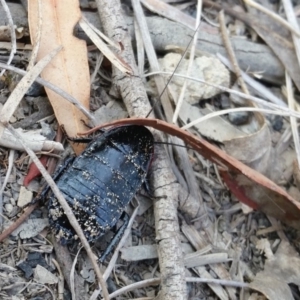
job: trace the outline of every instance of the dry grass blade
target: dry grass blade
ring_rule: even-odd
[[[158,73],[160,69],[156,54],[151,38],[146,20],[141,6],[139,1],[135,0],[132,3],[135,14],[135,17],[140,30],[145,48],[146,53],[151,66],[151,70]],[[164,94],[165,87],[165,83],[163,79],[159,76],[155,76],[154,78],[158,93],[161,97],[161,101],[167,120],[171,121],[172,117],[173,111],[169,98],[165,92]]]
[[[245,111],[252,112],[257,112],[282,116],[287,116],[291,117],[292,114],[288,112],[277,111],[254,107],[240,107],[242,108],[237,108],[227,109],[210,113],[191,122],[186,125],[182,126],[181,128],[185,130],[190,128],[194,126],[211,118],[235,112],[247,112]]]
[[[189,60],[188,67],[186,74],[186,76],[189,76],[191,72],[192,67],[195,55],[196,48],[198,37],[198,29],[200,25],[201,20],[202,2],[203,1],[198,1],[197,10],[197,14],[195,27],[195,31],[196,31],[194,35],[192,45],[191,47]],[[176,124],[178,117],[182,104],[184,100],[184,95],[187,88],[188,82],[187,80],[184,80],[184,82],[179,96],[176,103],[176,108],[173,117],[172,122]]]
[[[43,86],[48,88],[54,92],[55,93],[59,95],[63,98],[68,101],[75,106],[78,110],[82,112],[82,114],[86,116],[93,124],[94,122],[94,118],[92,114],[75,98],[71,95],[62,89],[55,85],[43,79],[38,77],[35,81]],[[24,76],[28,73],[27,72],[21,69],[11,66],[4,64],[0,62],[0,68],[2,68],[13,71],[14,72],[23,76]]]
[[[196,282],[209,283],[213,284],[213,283],[221,285],[235,287],[244,288],[248,288],[250,287],[249,284],[242,282],[226,280],[222,280],[206,278],[201,278],[187,277],[186,280],[188,282]]]
[[[283,0],[282,3],[287,16],[287,18],[292,27],[299,33],[300,31],[299,25],[294,12],[291,1],[289,0]],[[294,44],[295,49],[297,58],[298,60],[298,66],[300,66],[300,41],[299,34],[296,35],[293,31],[292,37]],[[300,90],[300,88],[298,85],[298,89]],[[292,77],[291,73],[290,76]]]
[[[300,170],[300,146],[299,135],[296,118],[292,117],[290,117],[290,122],[293,136],[296,153],[297,155],[298,167]],[[292,85],[292,81],[290,77],[286,71],[286,81],[287,95],[289,108],[292,109],[290,110],[294,109],[294,105],[295,101],[293,94]]]
[[[134,283],[116,291],[108,296],[112,299],[118,296],[139,288],[143,288],[148,286],[157,285],[160,283],[161,279],[159,278],[151,278],[153,279],[149,279]],[[185,282],[189,282],[208,283],[217,284],[221,285],[228,286],[243,288],[249,288],[249,284],[241,282],[236,281],[224,280],[213,279],[207,278],[203,278],[187,277]]]
[[[278,15],[267,9],[263,6],[251,0],[244,0],[245,3],[259,10],[273,18],[273,19],[277,21],[288,29],[299,37],[300,37],[300,32],[292,26],[285,20]]]
[[[224,11],[223,10],[219,12],[219,20],[221,33],[223,41],[233,67],[235,73],[242,89],[245,94],[249,94],[248,88],[247,87],[242,77],[240,68],[237,60],[232,46],[228,35],[226,26],[225,21]]]
[[[7,65],[10,65],[11,61],[12,62],[14,55],[16,52],[17,45],[16,44],[16,36],[15,29],[13,21],[9,8],[4,0],[0,0],[3,8],[6,13],[10,30],[11,38],[11,49],[8,61],[7,60]],[[5,69],[1,71],[0,76],[1,77],[2,77],[5,71]]]
[[[166,72],[159,72],[161,74],[171,75],[176,76],[188,78],[190,80],[192,80],[207,84],[217,88],[225,92],[231,93],[240,97],[254,102],[266,107],[276,110],[282,111],[287,113],[291,116],[298,118],[300,117],[300,113],[297,112],[286,107],[275,104],[270,103],[260,98],[245,94],[241,92],[218,85],[207,82],[204,80],[198,78],[188,77],[184,75],[176,73]],[[152,72],[145,75],[146,76],[150,76],[158,74],[158,72]]]
[[[36,79],[43,70],[59,52],[61,49],[61,47],[55,49],[35,65],[21,80],[17,86],[13,91],[8,99],[4,105],[2,110],[0,114],[0,119],[3,124],[7,124],[25,94],[31,85]],[[0,138],[2,135],[5,127],[0,127]]]
[[[53,264],[54,264],[57,269],[59,273],[59,277],[58,290],[58,300],[63,300],[64,296],[63,298],[64,290],[64,278],[60,267],[58,263],[55,259],[53,259],[51,260]]]
[[[133,75],[133,72],[129,65],[109,49],[109,47],[102,41],[98,32],[93,27],[85,18],[81,18],[79,22],[79,24],[88,37],[89,37],[98,48],[108,60],[122,72],[128,75]],[[114,45],[115,43],[111,42],[110,43]],[[108,40],[108,38],[105,39]]]
[[[6,187],[9,177],[11,174],[15,152],[14,150],[10,150],[9,153],[8,163],[8,167],[6,173],[5,178],[1,187],[0,194],[0,229],[1,229],[3,221],[2,219],[3,213],[3,194],[4,190]]]
[[[77,253],[73,261],[72,267],[70,273],[70,281],[71,289],[72,299],[77,299],[76,295],[75,282],[75,268],[77,263],[78,257],[82,249],[82,247],[79,248],[81,249],[78,249]]]
[[[131,228],[133,224],[135,218],[138,212],[139,206],[139,204],[135,209],[131,216],[127,227],[118,245],[115,250],[113,255],[103,275],[104,280],[107,281],[107,280],[111,274],[112,271],[116,264],[117,258],[118,260],[119,253],[121,249],[125,243],[131,231]],[[91,300],[96,300],[99,295],[101,291],[102,290],[95,290],[92,295],[90,299]]]
[[[286,103],[281,99],[275,95],[268,89],[260,83],[254,79],[246,73],[242,71],[241,70],[241,74],[242,76],[244,81],[250,86],[256,90],[259,94],[260,95],[268,100],[273,103],[280,106],[287,107]],[[217,57],[221,60],[221,62],[225,65],[232,71],[234,71],[234,69],[232,65],[228,59],[221,55],[222,54],[217,53]]]
[[[169,19],[174,21],[179,22],[185,26],[186,26],[194,30],[195,24],[195,19],[191,17],[186,14],[182,13],[181,11],[166,3],[162,1],[156,0],[141,0],[142,4],[151,11],[155,13],[159,14]]]
[[[91,23],[84,17],[83,16],[80,22],[81,22],[89,27],[92,31],[91,30],[91,35],[94,36],[94,32],[97,35],[108,44],[118,50],[121,51],[122,49],[121,45],[117,43],[110,39],[105,35]],[[112,51],[109,49],[105,50],[108,51]],[[115,54],[111,53],[112,56]],[[102,50],[100,49],[99,49],[100,51]],[[86,29],[86,26],[85,27]]]
[[[38,0],[38,28],[35,39],[36,42],[35,43],[32,50],[31,55],[27,68],[27,70],[30,70],[34,65],[37,60],[38,53],[40,45],[41,39],[41,31],[43,23],[43,20],[41,12],[41,0]]]

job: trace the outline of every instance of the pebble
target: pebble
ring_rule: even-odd
[[[32,192],[27,190],[24,186],[21,186],[19,195],[18,200],[18,206],[21,207],[25,206],[26,205],[31,202],[33,197],[33,193]]]
[[[5,210],[9,213],[11,213],[13,209],[13,205],[9,203],[5,204]]]
[[[233,112],[228,114],[229,121],[234,125],[242,125],[248,122],[249,117],[249,113],[247,112]]]

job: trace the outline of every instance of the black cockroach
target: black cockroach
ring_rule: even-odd
[[[140,189],[145,182],[148,170],[153,156],[154,140],[152,133],[145,127],[141,125],[127,125],[112,128],[92,139],[86,138],[70,139],[79,142],[90,142],[84,151],[77,157],[68,161],[54,176],[57,185],[68,203],[79,223],[87,240],[92,242],[104,235],[110,229],[114,226],[124,213],[126,207]],[[56,197],[51,193],[49,197],[49,222],[56,235],[62,244],[67,244],[78,238]],[[100,261],[103,261],[128,224],[128,216],[125,215],[123,225],[101,257]],[[42,197],[48,193],[49,187],[42,192]],[[168,85],[170,78],[161,94],[163,94]],[[151,110],[146,117],[150,114]]]
[[[64,166],[58,172],[55,178],[56,183],[75,215],[88,241],[93,242],[104,234],[117,223],[129,202],[131,201],[146,179],[147,172],[153,156],[154,141],[153,136],[146,127],[138,125],[130,125],[112,128],[94,138],[72,139],[81,142],[90,142],[84,151],[78,156],[72,159]],[[51,194],[49,198],[49,221],[52,228],[63,245],[74,241],[77,237],[57,199]],[[111,243],[112,245],[120,238],[117,234]],[[109,247],[100,259],[103,260],[110,249]],[[120,230],[127,226],[126,217],[124,223]]]

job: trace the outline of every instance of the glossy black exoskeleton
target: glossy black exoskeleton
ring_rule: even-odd
[[[55,180],[57,185],[72,209],[88,241],[94,241],[100,237],[117,223],[129,202],[132,200],[145,181],[147,173],[153,154],[154,139],[150,131],[145,126],[131,125],[112,128],[93,139],[82,153],[67,164],[59,173]],[[49,216],[50,224],[63,245],[70,242],[77,238],[75,232],[71,226],[62,208],[52,193],[49,198]],[[90,139],[78,139],[87,142]]]

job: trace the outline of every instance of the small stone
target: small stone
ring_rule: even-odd
[[[24,186],[21,186],[21,187],[18,199],[18,205],[19,207],[23,207],[32,201],[33,195],[33,193],[32,192],[27,190]]]
[[[11,116],[10,120],[10,124],[11,122],[12,124],[16,122],[18,120],[13,116]]]
[[[47,123],[43,121],[41,121],[40,124],[42,128],[41,134],[47,138],[47,139],[52,140],[55,138],[56,134],[52,127]]]
[[[13,209],[13,205],[9,203],[7,203],[6,205],[5,203],[5,208],[8,213],[11,213]]]
[[[92,266],[91,262],[85,254],[83,257],[84,260],[82,264],[82,271],[81,269],[80,274],[84,279],[84,280],[90,283],[94,283],[95,281],[95,273]]]
[[[113,101],[108,102],[106,106],[101,106],[94,114],[96,120],[96,124],[98,124],[108,122],[122,118],[126,118],[128,117],[128,113],[124,106],[120,103],[117,101]]]
[[[26,221],[22,224],[14,231],[12,233],[13,236],[18,236],[22,239],[26,239],[31,238],[39,234],[43,229],[49,225],[48,218],[43,218],[45,219],[39,218],[41,219],[36,218],[38,219],[30,219]]]
[[[226,109],[230,108],[230,101],[229,97],[225,94],[222,93],[220,96],[220,105],[222,109]]]
[[[241,206],[243,213],[247,215],[248,214],[254,211],[253,210],[250,206],[249,206],[242,203],[241,202]]]
[[[25,276],[25,278],[29,279],[32,274],[33,274],[33,270],[32,267],[25,261],[23,261],[19,263],[18,262],[17,267],[24,272]]]
[[[281,130],[283,126],[283,118],[280,116],[275,116],[273,120],[272,121],[272,128],[276,131],[281,131]]]
[[[37,265],[34,271],[34,279],[38,282],[42,284],[54,284],[58,283],[58,279],[57,276],[56,276],[43,267],[39,265]]]
[[[210,56],[195,57],[190,76],[193,77],[198,78],[207,82],[222,86],[229,87],[230,79],[230,74],[227,68],[216,57]],[[220,94],[220,90],[212,86],[206,85],[204,83],[193,81],[189,81],[187,89],[186,89],[184,98],[186,102],[190,103],[191,105],[198,104],[199,100],[204,99],[208,99],[216,95]],[[181,55],[176,53],[169,53],[163,57],[165,58],[159,60],[162,71],[173,72],[176,65],[178,65],[176,73],[186,74],[189,62],[186,58],[181,60]],[[184,79],[180,77],[175,76],[170,83],[169,88],[174,92],[171,92],[175,99],[179,96],[181,90],[183,85]],[[177,64],[181,61],[179,65]]]
[[[149,259],[157,258],[157,249],[156,245],[141,245],[137,246],[134,246],[126,248],[122,248],[121,251],[122,255],[121,256],[123,260],[130,261],[135,261]]]
[[[10,198],[10,201],[13,206],[17,205],[16,204],[16,200],[14,198]]]
[[[45,90],[43,86],[36,82],[33,82],[26,93],[26,96],[36,97],[40,96],[45,95]]]
[[[248,122],[249,118],[249,113],[247,112],[233,112],[228,114],[229,121],[234,125],[243,125]]]

